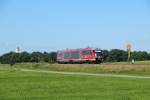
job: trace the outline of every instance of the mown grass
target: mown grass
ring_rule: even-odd
[[[14,70],[13,66],[11,68],[6,65],[3,68],[1,64],[0,73],[0,100],[149,100],[150,98],[150,94],[149,96],[150,90],[150,86],[149,88],[150,83],[150,79],[143,79],[123,78],[99,77],[95,76],[87,76],[69,75],[53,74],[45,73],[23,72],[18,70]]]

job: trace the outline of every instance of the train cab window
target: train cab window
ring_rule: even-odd
[[[91,53],[91,51],[89,50],[86,50],[82,51],[82,54],[85,55],[90,55]]]

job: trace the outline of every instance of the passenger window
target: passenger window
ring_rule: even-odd
[[[65,52],[64,54],[64,58],[69,58],[70,57],[70,53],[69,52]]]
[[[71,52],[71,58],[75,59],[79,59],[80,57],[80,53],[78,52]]]

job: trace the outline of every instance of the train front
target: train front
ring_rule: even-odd
[[[103,55],[102,50],[98,49],[95,49],[94,51],[95,55],[96,63],[102,63],[103,61]]]

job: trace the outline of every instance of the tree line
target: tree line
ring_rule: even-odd
[[[0,63],[5,64],[10,64],[12,65],[16,63],[29,62],[47,62],[51,63],[56,62],[57,53],[55,52],[49,52],[51,53],[45,52],[34,52],[30,53],[26,52],[17,53],[13,52],[9,52],[9,53],[4,54],[1,56],[0,57]],[[127,51],[118,49],[114,49],[110,50],[102,50],[104,62],[116,62],[127,61],[128,55]],[[150,53],[149,53],[145,51],[134,51],[132,52],[131,53],[131,59],[134,59],[135,61],[150,60]]]
[[[103,56],[105,62],[116,62],[127,61],[128,57],[128,52],[124,50],[117,49],[113,49],[109,51],[107,50],[102,50]],[[134,59],[136,61],[150,60],[150,53],[149,53],[145,51],[132,51],[131,54],[130,60]]]
[[[3,64],[10,64],[12,65],[16,63],[29,62],[37,62],[35,63],[42,62],[49,62],[53,63],[51,62],[56,62],[56,57],[57,53],[55,52],[47,53],[49,52],[42,52],[44,53],[40,52],[34,52],[30,53],[26,52],[17,53],[13,52],[10,52],[5,54],[1,56],[0,57],[0,63]]]

